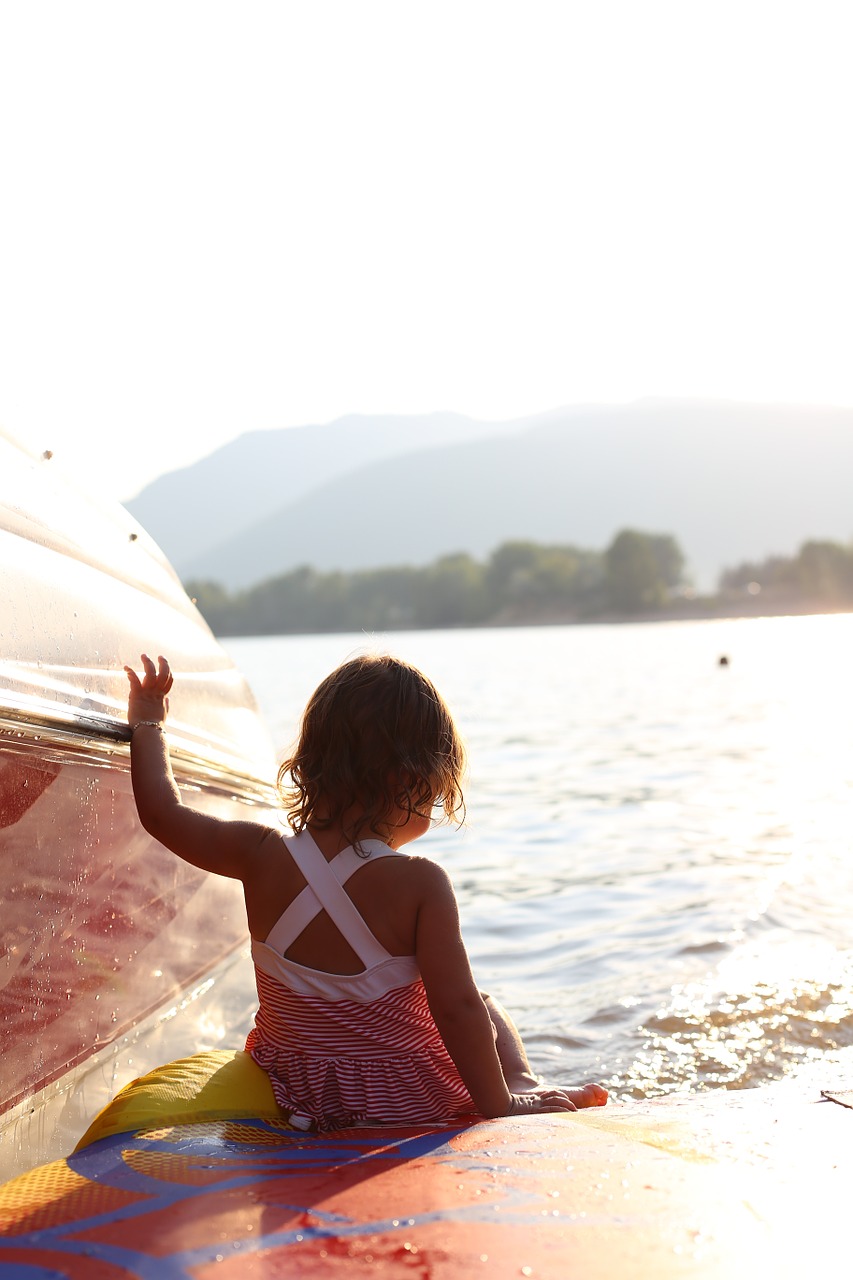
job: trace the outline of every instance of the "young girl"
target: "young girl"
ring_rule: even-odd
[[[140,819],[147,832],[191,864],[243,882],[260,1006],[245,1048],[269,1076],[276,1099],[295,1124],[325,1130],[358,1124],[443,1123],[472,1111],[487,1117],[573,1110],[605,1104],[608,1094],[597,1084],[569,1090],[543,1088],[531,1069],[518,1033],[499,1003],[477,991],[460,931],[456,901],[446,872],[428,859],[400,851],[428,831],[436,805],[449,820],[464,811],[460,786],[465,754],[448,709],[430,682],[418,670],[390,656],[364,656],[346,662],[323,681],[307,705],[295,754],[282,765],[278,781],[294,836],[248,821],[224,821],[184,807],[172,775],[163,729],[173,680],[167,660],[142,656],[143,677],[128,668],[133,788]]]

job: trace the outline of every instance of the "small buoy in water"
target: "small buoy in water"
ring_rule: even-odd
[[[718,665],[722,667],[729,665],[729,659],[727,655],[724,654],[719,657],[718,661]]]

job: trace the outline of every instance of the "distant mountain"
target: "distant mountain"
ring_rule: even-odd
[[[823,407],[754,405],[725,402],[648,400],[628,405],[567,409],[507,424],[480,424],[442,415],[442,441],[424,429],[424,419],[388,419],[388,433],[373,430],[376,420],[345,419],[328,427],[281,433],[274,446],[265,432],[245,436],[193,467],[159,480],[129,506],[163,547],[184,578],[213,578],[233,589],[308,563],[319,569],[352,569],[394,564],[425,564],[442,554],[463,550],[481,557],[510,537],[603,548],[623,526],[676,535],[698,586],[711,587],[722,567],[775,552],[790,553],[807,537],[848,541],[853,533],[853,411]],[[156,517],[155,490],[196,524],[192,538],[173,536]],[[285,436],[289,436],[291,484],[276,470]],[[254,519],[247,518],[245,499],[254,507]],[[219,476],[222,489],[214,493],[213,475]]]
[[[418,416],[348,416],[328,424],[246,433],[191,466],[161,476],[124,505],[159,544],[181,574],[193,563],[218,563],[213,549],[315,489],[377,460],[464,440],[488,437],[513,428],[514,424],[483,423],[450,412]],[[239,581],[255,581],[252,568],[237,572]]]

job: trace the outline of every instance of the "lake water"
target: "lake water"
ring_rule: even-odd
[[[340,660],[369,648],[393,652],[424,668],[450,703],[469,748],[468,819],[462,831],[439,827],[417,846],[444,864],[455,882],[468,949],[480,987],[499,996],[515,1016],[536,1067],[557,1084],[599,1079],[622,1098],[712,1086],[749,1087],[794,1074],[853,1080],[853,730],[853,616],[840,616],[612,626],[561,627],[231,640],[225,646],[248,677],[281,751],[293,741],[302,707],[315,686]]]

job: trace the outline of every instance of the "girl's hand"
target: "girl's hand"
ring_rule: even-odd
[[[134,670],[128,666],[124,667],[130,686],[128,705],[128,722],[132,728],[141,722],[154,722],[162,725],[167,717],[169,702],[168,693],[172,686],[173,679],[168,662],[163,656],[159,656],[157,668],[149,656],[144,653],[141,657],[143,676],[141,680]]]
[[[570,1098],[568,1091],[560,1089],[540,1089],[518,1094],[512,1094],[510,1108],[506,1115],[511,1116],[520,1116],[538,1113],[572,1112],[579,1109]]]

